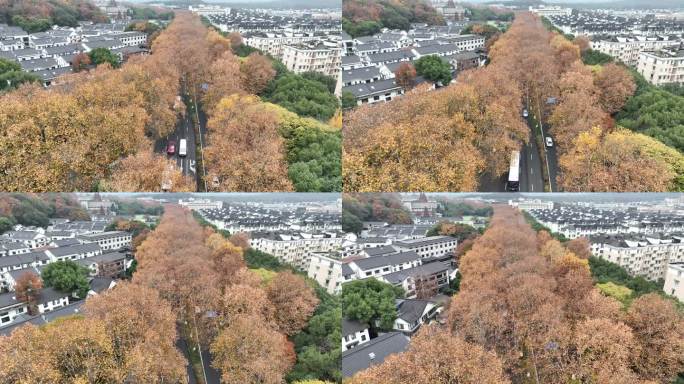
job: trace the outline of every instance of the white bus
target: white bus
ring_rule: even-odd
[[[519,184],[520,162],[520,151],[513,151],[511,155],[511,159],[508,180],[506,184],[506,191],[515,192],[519,192]]]
[[[181,139],[178,153],[179,156],[183,157],[187,155],[187,140],[185,139]]]

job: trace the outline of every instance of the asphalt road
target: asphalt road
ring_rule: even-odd
[[[184,175],[192,177],[199,180],[197,176],[197,163],[196,136],[192,124],[191,116],[189,112],[182,118],[178,119],[174,131],[166,137],[158,139],[155,143],[154,148],[155,152],[164,154],[170,159],[174,159],[178,168],[181,170]],[[181,139],[187,139],[187,155],[182,157],[178,155]],[[173,139],[176,143],[175,154],[171,155],[167,155],[167,143]]]
[[[532,130],[530,130],[529,142],[521,148],[520,169],[520,192],[544,192],[544,183],[542,169],[542,160],[540,157],[535,138]]]
[[[189,362],[189,352],[187,344],[184,339],[179,337],[176,342],[176,346],[183,354],[185,358],[187,363],[186,367],[186,371],[189,384],[198,384],[196,379],[190,363]],[[179,332],[180,334],[180,329]]]
[[[207,384],[220,384],[220,372],[211,366],[211,357],[210,352],[204,348],[202,350],[202,357],[207,380]],[[176,342],[176,346],[183,354],[188,363],[186,367],[187,375],[189,384],[197,384],[198,381],[190,363],[190,359],[189,348],[186,341],[179,337]],[[182,332],[178,329],[179,334]]]

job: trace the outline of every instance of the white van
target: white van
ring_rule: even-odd
[[[183,157],[187,155],[187,140],[185,139],[181,139],[178,153],[179,156]]]

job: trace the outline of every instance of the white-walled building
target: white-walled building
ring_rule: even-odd
[[[559,6],[555,6],[541,5],[537,7],[530,6],[529,11],[534,13],[540,16],[546,17],[553,16],[570,16],[572,13],[572,8],[566,8]]]
[[[601,258],[619,265],[626,269],[632,276],[642,276],[650,280],[664,279],[668,268],[668,264],[675,262],[684,262],[684,237],[676,236],[658,238],[645,236],[638,238],[634,238],[618,236],[599,236],[590,238],[592,255]]]
[[[637,66],[639,59],[640,53],[646,51],[656,51],[679,44],[679,40],[670,40],[668,36],[661,37],[633,36],[609,36],[611,37],[597,39],[591,42],[591,49],[601,52],[621,61],[626,64],[632,66]]]
[[[325,288],[328,293],[333,294],[339,293],[342,281],[342,261],[329,256],[331,254],[314,252],[310,254],[310,261],[307,273],[308,277],[314,279],[320,285]]]
[[[457,239],[450,236],[433,236],[429,237],[414,239],[410,239],[394,242],[393,245],[398,249],[405,252],[410,251],[414,251],[422,258],[442,257],[446,254],[454,251],[457,245]]]
[[[85,242],[89,242],[96,243],[100,246],[102,250],[117,250],[125,248],[130,248],[132,244],[132,233],[121,231],[109,231],[107,232],[90,234],[80,235],[79,239]]]
[[[334,232],[324,232],[320,233],[252,233],[250,241],[251,247],[260,251],[273,255],[282,262],[287,263],[303,271],[308,271],[312,254],[317,253],[331,253],[340,248],[344,240],[344,236],[339,236]]]
[[[195,199],[191,198],[184,201],[179,199],[178,204],[184,207],[188,208],[192,210],[213,209],[221,209],[223,205],[223,201],[213,201],[209,199]]]
[[[290,35],[282,33],[262,32],[245,36],[243,39],[244,44],[269,54],[275,58],[282,59],[285,46],[289,46],[302,44],[308,42],[320,40],[321,37],[307,34]]]
[[[674,263],[670,263],[667,268],[663,290],[667,294],[676,297],[679,301],[684,302],[684,285],[681,280],[684,280],[684,262],[676,262]]]
[[[661,85],[675,83],[684,83],[684,50],[680,50],[678,46],[677,49],[656,51],[652,52],[641,52],[638,59],[637,70],[646,80],[655,85]]]
[[[342,352],[344,352],[366,342],[370,341],[369,326],[354,320],[343,318],[342,321]]]
[[[313,72],[321,73],[331,77],[338,78],[341,72],[341,53],[342,49],[337,42],[323,42],[317,41],[311,44],[286,45],[283,47],[282,60],[283,64],[290,70],[296,73]]]
[[[551,201],[543,201],[539,199],[534,199],[532,200],[523,200],[519,201],[509,200],[509,205],[517,208],[521,210],[552,210],[554,207],[554,203]]]

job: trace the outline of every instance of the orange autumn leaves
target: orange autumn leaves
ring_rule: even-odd
[[[407,351],[387,358],[384,362],[356,375],[350,383],[432,383],[436,382],[495,383],[540,382],[591,382],[610,384],[670,383],[684,368],[681,351],[684,344],[684,319],[673,303],[657,294],[647,294],[633,301],[625,311],[617,300],[603,295],[594,287],[588,264],[588,241],[581,239],[562,244],[543,231],[535,234],[520,213],[509,207],[496,207],[490,226],[461,259],[460,270],[462,277],[459,293],[452,298],[447,311],[448,319],[445,326],[425,325],[413,339]]]
[[[81,315],[61,319],[42,327],[31,325],[20,327],[8,337],[0,337],[0,376],[12,382],[134,382],[138,383],[185,382],[187,361],[176,347],[179,329],[189,345],[201,343],[203,349],[210,349],[213,357],[212,363],[221,373],[223,383],[261,382],[267,384],[280,384],[295,362],[294,345],[286,338],[302,331],[319,303],[313,290],[303,278],[290,272],[279,272],[271,281],[263,281],[258,275],[245,267],[243,249],[212,230],[201,227],[190,212],[176,206],[167,206],[159,226],[147,235],[136,251],[137,269],[131,282],[121,282],[112,290],[87,299]],[[247,245],[243,235],[231,237],[237,244]],[[188,335],[181,324],[189,324],[194,329]]]
[[[537,16],[520,12],[509,30],[494,43],[490,51],[490,62],[486,67],[460,73],[456,84],[429,93],[423,86],[389,103],[362,106],[344,115],[343,182],[345,191],[473,191],[478,189],[481,175],[500,176],[507,174],[510,154],[529,139],[530,130],[520,117],[524,99],[530,101],[531,113],[545,115],[545,128],[553,134],[559,153],[558,187],[566,191],[665,191],[679,188],[676,182],[683,169],[684,156],[655,140],[617,128],[610,115],[620,110],[636,89],[632,75],[624,68],[613,63],[600,67],[589,67],[581,64],[580,49],[586,49],[586,41],[580,38],[575,43],[546,29]],[[587,134],[598,140],[590,158],[585,155]],[[558,100],[558,106],[546,105],[546,100],[553,97]],[[407,82],[403,73],[398,81]]]
[[[189,212],[176,207],[167,207],[161,223],[138,248],[137,258],[139,265],[133,280],[140,284],[157,287],[162,297],[172,303],[178,318],[195,323],[202,343],[209,347],[214,357],[214,366],[221,371],[222,381],[228,383],[259,382],[279,384],[294,363],[295,357],[293,346],[286,338],[302,330],[318,304],[318,300],[310,286],[300,277],[288,272],[281,272],[268,282],[262,281],[260,277],[246,268],[242,255],[243,249],[212,230],[201,228]],[[244,245],[246,241],[241,235],[232,238],[235,243]],[[251,351],[251,355],[236,352]]]

